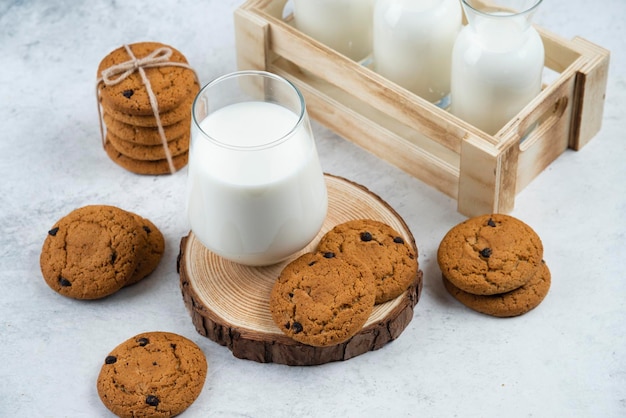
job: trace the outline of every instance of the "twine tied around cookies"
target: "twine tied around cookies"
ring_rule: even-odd
[[[140,76],[148,94],[149,100],[156,122],[159,135],[161,139],[166,158],[171,175],[176,172],[171,153],[168,146],[168,141],[161,121],[157,99],[152,89],[150,81],[146,74],[145,69],[166,66],[175,66],[192,70],[196,83],[200,85],[198,77],[194,69],[186,63],[170,61],[173,52],[171,48],[165,47],[160,47],[144,57],[138,59],[127,44],[123,44],[124,47],[130,59],[124,62],[113,65],[103,70],[96,83],[96,92],[98,108],[101,138],[104,147],[106,144],[106,139],[103,123],[103,117],[100,102],[100,91],[99,87],[102,82],[106,86],[112,86],[121,82],[135,72],[139,72]]]

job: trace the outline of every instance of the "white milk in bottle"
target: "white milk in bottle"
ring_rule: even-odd
[[[260,101],[234,103],[211,113],[195,127],[196,139],[191,143],[188,180],[188,215],[192,230],[205,247],[228,259],[248,265],[263,265],[278,262],[306,246],[319,231],[326,216],[327,206],[326,186],[310,129],[294,129],[291,134],[295,136],[285,141],[267,144],[274,138],[281,138],[288,134],[298,122],[298,115],[277,104]],[[199,130],[221,140],[221,146],[201,136]],[[223,147],[236,154],[236,159],[229,158]],[[308,124],[308,118],[300,122]]]
[[[450,76],[453,45],[462,25],[462,11],[458,0],[378,0],[375,4],[373,23],[373,68],[377,73],[433,103],[446,107],[448,103],[447,99],[450,92]]]
[[[541,91],[542,75],[544,64],[544,49],[542,41],[536,30],[530,25],[529,16],[522,13],[513,14],[505,12],[480,13],[468,6],[469,0],[462,0],[470,23],[460,32],[454,47],[452,69],[451,96],[451,113],[491,135],[495,134]],[[541,2],[534,1],[535,6]]]
[[[372,42],[372,13],[374,0],[293,0],[294,25],[300,31],[308,35],[327,46],[358,62],[364,60],[371,54]]]

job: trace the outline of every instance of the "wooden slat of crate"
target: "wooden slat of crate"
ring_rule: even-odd
[[[414,130],[339,89],[317,78],[310,77],[293,68],[293,64],[277,60],[268,69],[295,82],[306,97],[308,110],[312,118],[323,121],[332,130],[350,136],[350,140],[365,149],[397,166],[415,177],[425,181],[448,195],[456,196],[458,184],[460,140],[455,143],[447,142],[443,145],[432,140],[419,132]],[[458,148],[457,153],[449,148]]]
[[[538,27],[546,52],[546,67],[558,73],[559,77],[495,135],[489,135],[418,97],[300,32],[285,21],[282,15],[286,0],[250,0],[235,12],[235,26],[239,68],[271,71],[291,80],[302,90],[311,116],[342,136],[457,200],[459,212],[469,216],[490,212],[508,212],[513,209],[516,195],[568,147],[578,150],[592,138],[601,127],[609,57],[609,52],[579,37],[569,41]],[[535,130],[521,141],[530,127]]]

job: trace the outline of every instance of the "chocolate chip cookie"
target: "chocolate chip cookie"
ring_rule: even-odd
[[[526,284],[535,274],[543,261],[543,244],[536,232],[529,226],[520,220],[511,216],[502,214],[490,214],[471,218],[453,227],[444,237],[439,246],[437,256],[438,263],[445,278],[458,288],[466,292],[477,295],[490,295],[504,293],[518,288]]]
[[[146,245],[141,250],[138,256],[138,262],[134,272],[125,285],[125,286],[137,283],[152,273],[161,261],[165,248],[165,240],[163,235],[156,225],[148,219],[132,213],[139,227],[139,233],[145,235],[145,239]]]
[[[131,159],[143,161],[154,161],[163,160],[167,158],[163,144],[155,145],[144,145],[121,139],[111,132],[107,132],[106,138],[117,152]],[[189,146],[190,134],[188,133],[168,141],[167,144],[170,155],[174,157],[188,152]]]
[[[197,399],[204,385],[208,368],[204,353],[194,342],[177,334],[157,331],[139,334],[125,341],[112,350],[104,359],[97,381],[97,392],[104,405],[118,417],[173,417],[183,412]]]
[[[124,286],[137,268],[139,254],[147,244],[146,237],[139,232],[139,227],[133,215],[117,207],[105,205],[88,205],[74,210],[62,218],[49,230],[44,242],[40,257],[41,272],[47,284],[55,291],[65,296],[78,299],[97,299],[110,295]]]
[[[390,226],[382,222],[369,219],[360,219],[339,224],[325,234],[321,239],[316,250],[323,252],[333,252],[339,257],[356,258],[368,268],[373,273],[376,292],[376,304],[384,303],[401,295],[415,279],[418,269],[417,250]]]
[[[143,175],[158,175],[171,174],[169,164],[166,159],[156,160],[140,160],[129,157],[121,153],[108,141],[107,141],[104,148],[111,160],[121,167],[133,173]],[[176,171],[180,170],[187,164],[189,153],[185,152],[172,158],[172,163]]]
[[[163,62],[152,64],[143,68],[145,74],[158,105],[159,112],[167,112],[179,107],[182,102],[195,94],[197,85],[195,74],[191,69],[176,65],[167,65],[169,63],[189,65],[183,54],[171,46],[156,42],[139,42],[128,46],[135,58],[141,60],[158,51],[162,51]],[[121,77],[120,82],[111,84],[100,83],[98,87],[100,97],[103,107],[130,115],[149,116],[154,113],[146,85],[138,69],[131,69],[125,78],[122,74],[114,74],[112,78]],[[102,77],[105,70],[129,61],[132,59],[125,46],[121,46],[104,57],[98,66],[97,73],[98,78]]]
[[[443,282],[446,289],[453,297],[466,306],[476,311],[489,315],[499,317],[510,317],[522,315],[537,307],[544,299],[548,293],[551,282],[551,273],[544,261],[530,280],[525,284],[518,288],[502,294],[486,295],[475,295],[464,291],[453,285],[450,281],[443,277]]]
[[[102,117],[107,128],[107,132],[111,133],[118,138],[140,145],[151,146],[162,146],[162,139],[157,127],[144,127],[128,124],[117,120],[112,117],[105,111]],[[190,129],[191,111],[189,108],[189,114],[183,120],[167,126],[163,126],[164,135],[168,141],[176,139],[184,135],[190,135]]]
[[[282,332],[296,341],[313,346],[329,346],[344,342],[361,330],[373,309],[375,297],[373,278],[372,274],[366,266],[358,266],[341,258],[330,251],[304,254],[285,266],[272,289],[269,303],[273,320]]]

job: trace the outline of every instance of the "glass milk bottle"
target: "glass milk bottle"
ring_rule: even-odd
[[[462,5],[467,17],[468,25],[460,32],[454,47],[452,65],[451,98],[451,113],[491,135],[495,134],[541,91],[544,62],[544,47],[538,32],[531,26],[531,18],[542,0],[494,0],[487,2],[476,0],[462,0]]]
[[[372,12],[374,0],[293,0],[293,8],[294,24],[297,29],[320,42],[359,63],[369,57],[371,53],[372,33]]]
[[[449,103],[451,61],[454,42],[462,26],[462,11],[458,0],[376,0],[373,21],[373,69],[379,74],[431,102],[445,108]]]

